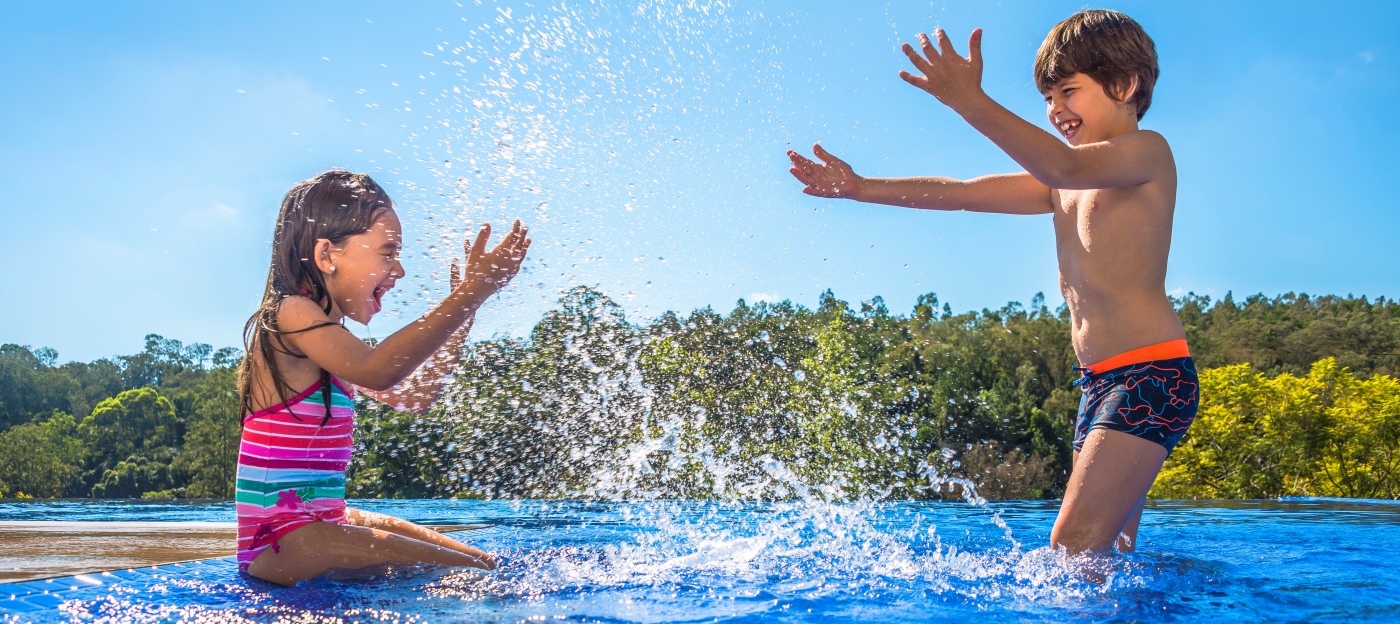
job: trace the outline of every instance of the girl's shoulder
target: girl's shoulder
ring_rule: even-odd
[[[305,296],[286,296],[279,302],[277,312],[278,329],[282,332],[294,332],[314,325],[333,322],[326,312],[321,306]]]

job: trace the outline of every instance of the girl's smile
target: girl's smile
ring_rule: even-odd
[[[322,268],[327,288],[335,306],[334,312],[366,325],[383,308],[383,298],[405,274],[399,260],[401,245],[401,224],[394,210],[385,210],[376,219],[368,232],[351,236],[341,248],[327,247],[326,266]]]

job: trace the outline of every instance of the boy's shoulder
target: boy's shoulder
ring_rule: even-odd
[[[1146,129],[1138,129],[1120,135],[1109,140],[1110,142],[1119,143],[1134,143],[1146,146],[1158,146],[1169,149],[1168,143],[1165,137],[1160,133],[1154,130]]]
[[[1175,162],[1169,143],[1163,135],[1153,130],[1139,129],[1112,138],[1107,142],[1115,146],[1114,153],[1118,158],[1137,161],[1141,164],[1151,167],[1159,167],[1175,171]]]

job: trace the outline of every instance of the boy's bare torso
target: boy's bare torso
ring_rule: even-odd
[[[1165,291],[1165,275],[1170,244],[1176,189],[1174,165],[1169,173],[1138,185],[1105,189],[1073,190],[1052,189],[1060,287],[1072,317],[1072,341],[1079,360],[1088,365],[1137,348],[1185,337],[1183,328]]]

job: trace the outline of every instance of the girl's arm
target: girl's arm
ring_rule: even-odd
[[[452,334],[438,351],[404,381],[386,391],[378,391],[360,387],[360,392],[398,411],[419,414],[426,414],[435,402],[450,379],[462,355],[468,333],[473,322],[473,318],[467,320],[460,329]]]
[[[814,154],[824,162],[817,163],[795,152],[788,152],[794,166],[789,171],[805,185],[803,192],[814,196],[851,199],[863,202],[932,210],[961,210],[979,212],[1029,215],[1053,212],[1050,189],[1026,172],[981,177],[966,181],[943,177],[893,178],[868,178],[855,174],[849,164],[833,155],[817,144],[813,148]]]
[[[462,356],[467,336],[474,321],[474,314],[421,366],[403,382],[386,391],[379,391],[360,388],[360,392],[398,411],[404,411],[422,415],[427,413],[440,395],[449,380]],[[456,290],[462,281],[458,263],[456,259],[451,262],[450,279],[450,290]],[[466,250],[467,256],[472,255],[469,245]]]
[[[430,312],[371,347],[343,328],[332,327],[299,333],[282,334],[285,344],[305,355],[327,372],[354,385],[374,391],[385,391],[402,382],[440,348],[450,336],[466,323],[485,300],[510,281],[518,271],[530,243],[527,232],[517,220],[509,234],[491,251],[485,251],[491,228],[485,224],[471,247],[464,281]],[[279,324],[289,331],[334,322],[316,303],[301,297],[288,297],[279,310]]]

